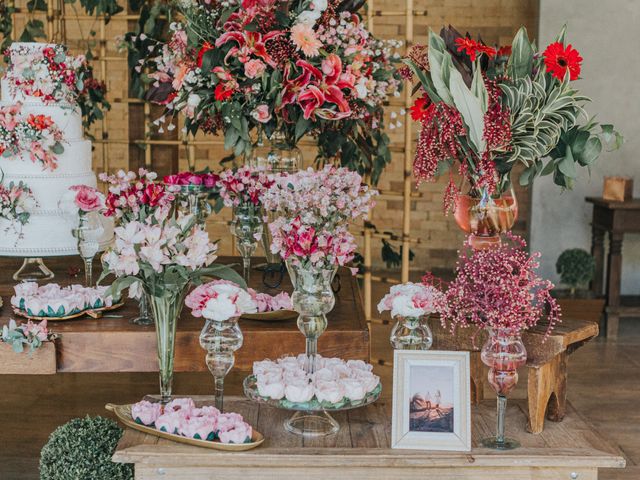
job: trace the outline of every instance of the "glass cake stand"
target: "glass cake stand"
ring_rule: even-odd
[[[261,396],[258,392],[256,375],[250,375],[243,381],[244,392],[247,398],[253,401],[263,403],[281,409],[296,412],[284,422],[284,428],[293,434],[316,437],[336,434],[340,428],[339,423],[331,416],[331,412],[343,411],[363,407],[377,401],[383,388],[381,383],[372,391],[366,394],[362,400],[356,401],[351,401],[347,399],[335,404],[320,402],[314,397],[311,401],[302,403],[294,403],[284,399],[276,400]]]

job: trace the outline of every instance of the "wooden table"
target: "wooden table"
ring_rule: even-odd
[[[544,430],[545,417],[556,422],[562,421],[566,412],[567,380],[567,368],[568,356],[578,348],[598,335],[598,326],[595,322],[571,319],[566,319],[554,328],[550,335],[546,337],[546,325],[539,325],[524,332],[523,341],[527,351],[528,383],[528,402],[529,422],[527,429],[532,433],[540,433]],[[454,334],[442,326],[439,320],[434,318],[430,322],[434,337],[434,348],[441,350],[461,350],[471,352],[470,361],[472,393],[472,399],[477,402],[482,401],[487,368],[481,361],[480,352],[486,338],[486,332],[476,327],[458,328]]]
[[[156,339],[154,326],[139,326],[130,324],[129,320],[138,314],[137,302],[128,301],[123,308],[111,313],[123,318],[82,319],[59,322],[49,322],[50,329],[59,334],[60,338],[56,342],[56,368],[25,369],[15,372],[1,368],[0,373],[21,373],[49,371],[66,372],[152,372],[158,370]],[[365,320],[357,282],[346,269],[341,274],[341,289],[336,295],[336,306],[328,316],[328,327],[319,340],[319,351],[322,355],[370,361],[370,341],[368,325]],[[240,324],[244,335],[244,345],[236,354],[236,368],[250,369],[254,360],[274,359],[287,354],[298,354],[304,352],[305,345],[304,336],[298,331],[295,319],[272,322],[241,320]],[[174,370],[178,372],[191,371],[207,371],[204,352],[200,346],[198,338],[204,321],[192,317],[186,307],[178,324]],[[6,324],[13,315],[9,304],[15,282],[10,277],[20,265],[21,261],[2,258],[0,262],[0,291],[5,303],[0,316],[0,325]],[[54,281],[61,284],[82,283],[80,278],[71,279],[66,272],[70,263],[79,267],[80,259],[74,257],[66,259],[46,260],[47,265],[57,274]],[[252,275],[251,286],[261,291],[268,291],[262,284],[262,274],[256,271]],[[293,288],[286,274],[281,289],[291,292]],[[222,258],[217,261],[225,263],[239,262],[239,259]],[[11,355],[16,356],[15,352],[7,351]]]
[[[262,479],[295,480],[337,480],[416,479],[460,480],[464,479],[517,480],[596,480],[598,468],[624,468],[625,462],[620,451],[608,443],[569,406],[566,421],[549,427],[542,436],[525,433],[527,418],[525,404],[514,402],[508,406],[506,427],[508,436],[517,438],[523,446],[519,449],[503,452],[478,447],[480,439],[494,434],[495,401],[488,401],[472,408],[472,451],[462,453],[390,449],[391,405],[379,402],[364,408],[341,413],[335,416],[343,428],[336,435],[319,439],[302,438],[285,432],[282,423],[290,413],[230,396],[227,402],[228,410],[239,412],[267,438],[261,447],[247,452],[227,453],[179,444],[127,428],[113,457],[116,462],[135,464],[135,479],[140,480],[210,480],[214,478],[230,480]],[[200,401],[211,403],[211,398],[201,397]]]
[[[606,301],[605,332],[608,338],[617,338],[619,318],[623,316],[640,316],[640,290],[637,296],[626,298],[621,297],[622,254],[623,237],[625,233],[640,233],[640,198],[625,202],[610,201],[595,197],[586,197],[586,201],[593,204],[592,237],[592,253],[596,262],[595,274],[592,284],[592,289],[596,296],[602,295],[604,289]],[[604,250],[604,238],[607,231],[609,235],[609,249],[606,272],[606,284],[604,277],[605,267]]]

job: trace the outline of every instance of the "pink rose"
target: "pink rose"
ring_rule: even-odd
[[[261,123],[266,123],[270,121],[272,117],[269,111],[269,107],[265,104],[262,104],[257,107],[251,112],[251,116],[257,121]]]
[[[77,207],[84,212],[92,212],[101,209],[103,204],[100,194],[95,188],[84,185],[77,185],[70,187],[70,190],[75,191],[76,195],[74,200]]]
[[[240,422],[235,425],[233,429],[219,432],[219,435],[221,443],[230,443],[239,444],[244,443],[252,438],[252,427],[244,422]]]
[[[144,400],[131,406],[131,415],[134,420],[138,421],[144,425],[151,425],[155,423],[162,411],[162,405],[159,403],[154,403]]]
[[[266,66],[261,60],[256,59],[252,59],[244,64],[244,72],[247,77],[251,79],[259,77],[265,72]]]

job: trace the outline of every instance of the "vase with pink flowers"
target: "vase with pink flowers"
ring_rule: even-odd
[[[214,377],[215,387],[215,405],[218,410],[223,411],[224,388],[224,379],[235,363],[234,353],[243,345],[243,335],[238,324],[240,315],[257,312],[257,305],[250,294],[234,282],[223,280],[216,280],[200,286],[193,290],[187,297],[185,303],[195,317],[204,317],[206,321],[199,338],[201,347],[207,351],[206,362],[208,368]]]
[[[213,209],[209,201],[210,196],[217,190],[219,178],[217,174],[210,172],[195,173],[195,172],[186,171],[164,177],[163,182],[169,191],[176,196],[177,202],[177,206],[185,215],[190,214],[194,216],[200,224],[205,224],[208,216],[212,213]]]
[[[93,187],[85,185],[77,185],[70,187],[71,192],[75,192],[74,203],[77,209],[78,224],[72,231],[73,235],[78,241],[78,250],[80,255],[83,260],[85,273],[85,286],[89,287],[93,286],[93,260],[99,249],[99,241],[104,232],[104,229],[99,212],[104,208],[104,196]]]
[[[473,250],[468,238],[458,261],[455,279],[450,283],[446,293],[447,304],[442,316],[443,325],[448,321],[452,329],[469,325],[475,325],[487,330],[488,338],[482,349],[481,359],[489,368],[488,381],[497,394],[497,436],[481,440],[485,447],[505,450],[519,447],[518,442],[505,436],[505,417],[507,397],[515,387],[518,380],[517,369],[526,363],[527,353],[521,337],[524,330],[534,326],[543,318],[547,324],[548,333],[560,319],[560,310],[556,301],[550,294],[553,284],[537,275],[539,253],[528,254],[525,241],[520,237],[507,233],[505,237],[509,242],[503,242],[490,249]]]
[[[389,293],[378,303],[378,312],[390,311],[391,315],[395,322],[390,335],[390,343],[394,349],[407,350],[429,350],[433,342],[432,332],[427,322],[429,315],[442,312],[446,303],[444,294],[432,285],[408,282],[408,283],[392,286]]]

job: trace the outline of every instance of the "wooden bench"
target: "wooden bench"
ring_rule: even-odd
[[[567,376],[567,367],[568,355],[584,344],[598,335],[599,329],[596,323],[582,320],[564,319],[562,323],[556,326],[550,335],[545,338],[546,325],[539,325],[523,334],[523,341],[527,350],[528,382],[528,403],[529,419],[528,430],[532,433],[541,433],[544,428],[545,415],[551,421],[559,422],[564,418],[566,410]],[[444,350],[462,350],[471,352],[471,369],[472,399],[476,404],[482,400],[486,373],[486,368],[480,359],[480,351],[486,339],[486,332],[474,327],[460,328],[453,334],[447,329],[443,328],[439,320],[434,318],[429,321],[434,337],[433,349]]]
[[[350,480],[357,479],[378,480],[389,479],[420,480],[429,478],[441,480],[557,480],[561,479],[596,480],[599,468],[624,468],[625,462],[620,451],[605,440],[568,404],[570,414],[565,422],[550,425],[545,435],[530,435],[525,432],[526,408],[523,402],[510,402],[507,412],[507,434],[521,442],[522,448],[503,452],[480,447],[480,439],[495,434],[495,402],[487,401],[472,408],[472,450],[468,452],[445,452],[390,449],[391,404],[380,401],[366,407],[335,414],[342,427],[337,434],[322,438],[304,438],[284,431],[283,422],[291,413],[230,396],[225,403],[228,411],[236,411],[265,436],[265,443],[256,449],[244,452],[222,452],[176,443],[126,428],[113,457],[114,462],[134,463],[135,480],[210,480],[214,478],[229,480],[263,479],[276,480]],[[212,402],[212,397],[197,397],[202,402]],[[388,390],[392,385],[382,385]]]

